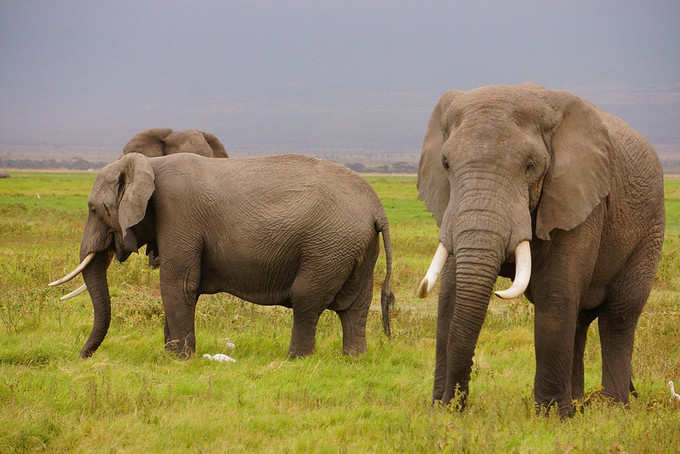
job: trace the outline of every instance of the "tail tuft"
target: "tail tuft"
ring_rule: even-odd
[[[395,298],[394,294],[391,291],[387,292],[383,290],[381,293],[381,303],[382,321],[383,327],[385,334],[388,338],[391,338],[390,317],[390,308],[394,306]]]

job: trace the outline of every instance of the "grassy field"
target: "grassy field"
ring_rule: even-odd
[[[433,372],[437,290],[424,301],[413,295],[436,246],[437,227],[416,197],[415,177],[369,177],[384,203],[390,221],[395,258],[393,285],[397,300],[391,341],[383,336],[379,319],[378,287],[384,275],[384,256],[376,266],[376,291],[368,328],[368,352],[357,359],[341,355],[341,326],[336,314],[326,311],[319,324],[316,354],[301,360],[285,360],[293,315],[284,308],[260,307],[225,295],[201,296],[197,312],[197,356],[182,362],[164,353],[158,271],[147,268],[145,256],[133,255],[125,264],[114,263],[109,270],[113,320],[106,340],[92,358],[84,362],[77,357],[92,325],[92,311],[88,294],[60,303],[59,296],[83,283],[81,278],[54,290],[45,285],[75,267],[86,214],[86,200],[94,175],[87,173],[12,173],[0,185],[0,451],[157,452],[327,452],[680,452],[680,401],[669,402],[669,379],[680,389],[680,178],[666,179],[667,226],[666,242],[656,285],[638,327],[633,369],[640,396],[626,409],[597,400],[568,421],[534,416],[532,389],[534,370],[532,307],[523,300],[502,302],[493,297],[476,352],[468,409],[463,414],[430,405]],[[586,390],[596,390],[600,382],[599,338],[596,327],[591,327],[586,355]],[[235,363],[214,363],[201,358],[201,354],[223,352],[224,337],[235,343]]]

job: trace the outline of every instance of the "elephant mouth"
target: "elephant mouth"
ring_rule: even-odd
[[[117,260],[122,263],[131,255],[132,251],[128,250],[123,244],[122,239],[118,238],[118,234],[112,234],[113,238],[108,248],[109,250],[113,249]]]
[[[516,247],[514,252],[515,274],[511,287],[505,290],[495,291],[496,295],[504,299],[508,299],[515,298],[521,295],[528,287],[531,274],[531,250],[529,241],[523,239]],[[416,291],[416,295],[420,298],[425,298],[432,289],[442,270],[449,254],[445,246],[440,243],[427,272]]]

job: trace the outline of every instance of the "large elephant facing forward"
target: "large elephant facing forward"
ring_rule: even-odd
[[[88,199],[89,214],[80,246],[81,264],[71,274],[49,285],[58,285],[82,272],[94,307],[94,326],[80,356],[88,357],[97,349],[107,333],[110,320],[110,300],[106,276],[107,268],[113,254],[121,262],[144,244],[156,244],[160,255],[160,285],[165,314],[165,348],[188,355],[195,350],[194,315],[198,295],[226,292],[256,304],[285,306],[293,309],[293,325],[289,353],[291,357],[310,354],[314,349],[316,325],[320,315],[327,308],[339,314],[343,331],[343,352],[357,355],[366,349],[365,327],[373,290],[373,271],[379,252],[379,233],[382,232],[386,261],[386,273],[381,296],[383,327],[389,337],[389,305],[393,298],[389,285],[391,269],[391,247],[388,222],[379,199],[369,184],[351,170],[326,161],[294,155],[249,159],[214,159],[183,153],[151,159],[132,152],[105,167],[97,176]]]
[[[645,139],[622,120],[567,92],[547,90],[533,83],[522,86],[489,86],[465,92],[450,90],[442,96],[431,115],[420,160],[418,178],[419,195],[436,218],[440,230],[438,251],[418,291],[422,296],[431,290],[440,271],[442,276],[438,312],[436,358],[433,399],[448,403],[458,391],[464,405],[467,394],[473,354],[497,275],[516,277],[511,288],[497,293],[504,298],[525,294],[535,307],[535,336],[536,370],[534,393],[539,410],[556,403],[562,416],[573,414],[572,399],[584,396],[584,351],[588,326],[597,317],[601,341],[603,394],[625,404],[632,389],[631,366],[635,327],[651,289],[660,256],[664,232],[663,176],[659,158]]]
[[[123,149],[123,155],[130,153],[140,153],[148,157],[156,157],[183,152],[196,154],[207,157],[218,157],[227,158],[228,156],[224,146],[218,138],[212,134],[205,132],[193,129],[178,131],[174,131],[168,128],[154,128],[145,130],[137,134],[127,143]]]

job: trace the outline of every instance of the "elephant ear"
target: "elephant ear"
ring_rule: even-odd
[[[425,136],[419,163],[417,186],[419,194],[419,199],[425,201],[427,208],[436,218],[437,225],[441,226],[443,216],[449,201],[450,188],[447,173],[442,164],[442,146],[448,136],[448,126],[445,114],[453,101],[462,92],[455,90],[449,90],[441,96],[431,115]]]
[[[172,129],[166,128],[151,128],[137,134],[127,143],[123,149],[123,155],[131,153],[140,153],[148,157],[156,157],[164,155],[164,140],[172,133]]]
[[[118,180],[118,197],[119,203],[118,214],[118,218],[121,229],[124,245],[129,243],[128,235],[134,237],[130,231],[131,228],[143,220],[146,213],[148,202],[155,189],[155,176],[152,168],[146,157],[137,153],[132,153],[121,158],[121,171]]]
[[[553,130],[551,144],[551,165],[545,179],[536,219],[536,234],[539,239],[549,240],[552,229],[569,230],[584,222],[593,210],[610,193],[610,151],[612,147],[608,131],[595,107],[575,96],[565,93],[558,93],[562,112],[561,119]]]
[[[199,131],[203,136],[213,152],[213,157],[217,157],[228,158],[228,155],[224,146],[220,140],[214,135],[203,131]]]

